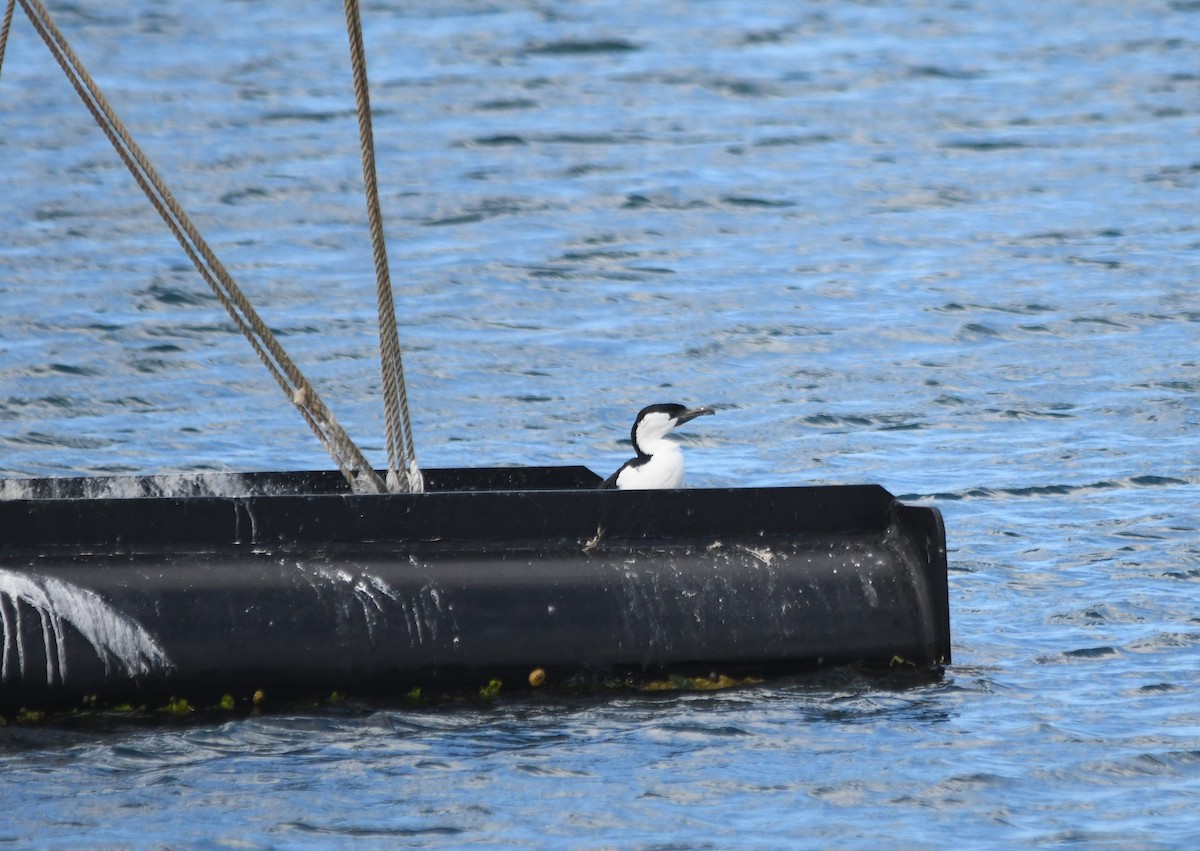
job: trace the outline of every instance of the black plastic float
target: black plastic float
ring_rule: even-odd
[[[427,493],[415,495],[353,495],[336,472],[0,480],[0,621],[3,627],[0,708],[143,702],[178,696],[196,703],[264,691],[273,696],[340,691],[359,695],[400,693],[421,685],[524,684],[531,670],[543,669],[551,683],[581,674],[782,671],[855,663],[935,667],[951,661],[944,531],[937,509],[903,505],[879,486],[851,486],[627,491],[595,490],[599,477],[582,467],[425,470]]]

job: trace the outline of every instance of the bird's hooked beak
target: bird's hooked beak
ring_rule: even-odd
[[[715,413],[711,408],[703,407],[699,407],[686,410],[679,414],[675,422],[676,427],[700,416],[707,415],[714,415]]]

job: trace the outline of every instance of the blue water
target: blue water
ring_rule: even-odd
[[[954,664],[935,679],[881,679],[850,671],[710,693],[591,696],[547,693],[431,707],[357,703],[246,716],[57,725],[15,723],[0,730],[0,840],[31,847],[581,846],[596,847],[1193,847],[1200,834],[1200,352],[1200,36],[1200,4],[1192,2],[890,2],[500,3],[386,1],[364,7],[382,188],[418,452],[425,466],[584,463],[605,474],[625,458],[631,414],[655,400],[715,405],[719,415],[690,424],[685,440],[691,486],[875,482],[943,510],[949,532]],[[0,82],[0,476],[329,468],[330,462],[162,227],[19,12]],[[189,212],[351,434],[374,459],[383,453],[371,266],[343,23],[338,9],[291,2],[49,4],[58,21]]]

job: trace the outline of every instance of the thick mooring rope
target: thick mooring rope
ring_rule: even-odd
[[[3,65],[6,47],[14,12],[15,4],[15,0],[8,0],[5,10],[2,22],[0,22],[0,72],[2,72]]]
[[[21,6],[97,122],[150,201],[173,233],[201,275],[205,279],[280,386],[300,411],[356,492],[384,493],[386,486],[275,338],[205,241],[123,125],[39,0],[19,0]]]
[[[344,0],[359,127],[366,200],[376,274],[382,378],[389,463],[387,484],[390,491],[419,492],[423,490],[423,479],[416,462],[397,326],[378,191],[366,59],[358,0]]]

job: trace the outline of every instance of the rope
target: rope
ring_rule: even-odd
[[[2,71],[3,64],[7,42],[15,7],[15,0],[8,0],[5,11],[2,23],[0,23],[0,71]]]
[[[387,482],[390,491],[419,492],[423,490],[423,479],[416,462],[397,326],[378,191],[366,62],[361,19],[358,0],[344,0],[356,100],[368,218],[376,273],[382,379],[389,464]]]
[[[385,485],[281,346],[205,241],[123,125],[39,0],[19,0],[23,9],[95,119],[152,204],[166,223],[186,253],[285,393],[296,406],[356,492],[385,492]]]

